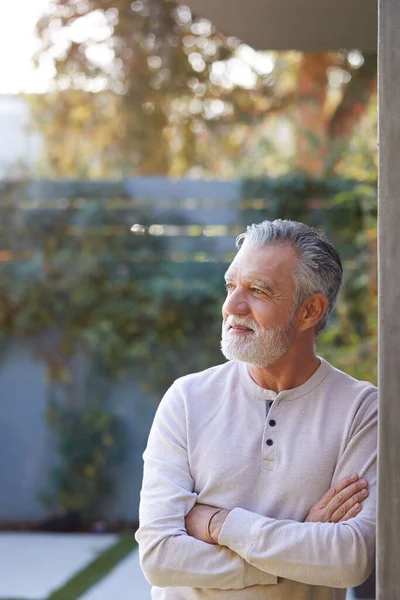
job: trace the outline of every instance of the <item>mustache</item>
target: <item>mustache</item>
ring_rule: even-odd
[[[235,316],[230,315],[223,324],[226,331],[233,326],[238,326],[245,327],[254,331],[257,331],[258,327],[256,323],[251,319],[245,317]]]

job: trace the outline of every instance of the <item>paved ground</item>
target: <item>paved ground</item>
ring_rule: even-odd
[[[77,572],[94,560],[97,555],[116,542],[118,536],[98,534],[0,533],[0,563],[1,567],[0,588],[0,598],[19,598],[27,600],[44,600],[50,593],[64,584]],[[120,600],[151,600],[150,587],[140,569],[137,550],[135,550],[97,584],[87,591],[79,600],[109,600],[113,598]],[[350,589],[347,600],[354,600],[354,595]]]
[[[134,551],[114,569],[111,573],[85,594],[79,600],[108,600],[112,599],[123,600],[151,600],[151,587],[145,578],[140,568],[137,551]]]
[[[64,584],[78,571],[95,559],[97,555],[113,544],[118,538],[114,535],[72,534],[29,533],[0,533],[0,563],[1,567],[0,588],[0,598],[23,598],[29,600],[44,600],[50,593]]]

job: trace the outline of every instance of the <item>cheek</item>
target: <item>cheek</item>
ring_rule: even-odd
[[[262,305],[253,306],[252,314],[257,323],[261,326],[269,328],[274,326],[284,319],[283,318],[279,307],[272,305],[263,303]]]

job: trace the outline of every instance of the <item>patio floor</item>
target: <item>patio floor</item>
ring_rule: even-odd
[[[106,534],[63,534],[41,533],[2,533],[0,535],[0,562],[1,566],[0,589],[0,599],[43,600],[68,582],[78,572],[88,565],[107,549],[116,543],[118,536]],[[150,588],[139,567],[137,551],[134,551],[105,577],[80,597],[85,600],[99,600],[115,596],[120,600],[150,600]]]

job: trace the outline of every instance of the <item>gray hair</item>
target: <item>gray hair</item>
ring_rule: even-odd
[[[293,300],[293,313],[299,308],[304,300],[313,294],[319,292],[325,294],[328,300],[328,305],[326,311],[318,324],[316,332],[318,334],[324,329],[335,306],[338,294],[342,283],[343,269],[339,253],[323,232],[310,227],[302,223],[294,221],[277,219],[273,221],[266,221],[248,226],[246,232],[238,236],[236,240],[236,246],[239,250],[244,243],[252,248],[258,248],[268,245],[282,246],[289,245],[295,250],[298,256],[298,261],[292,273],[295,290]]]

